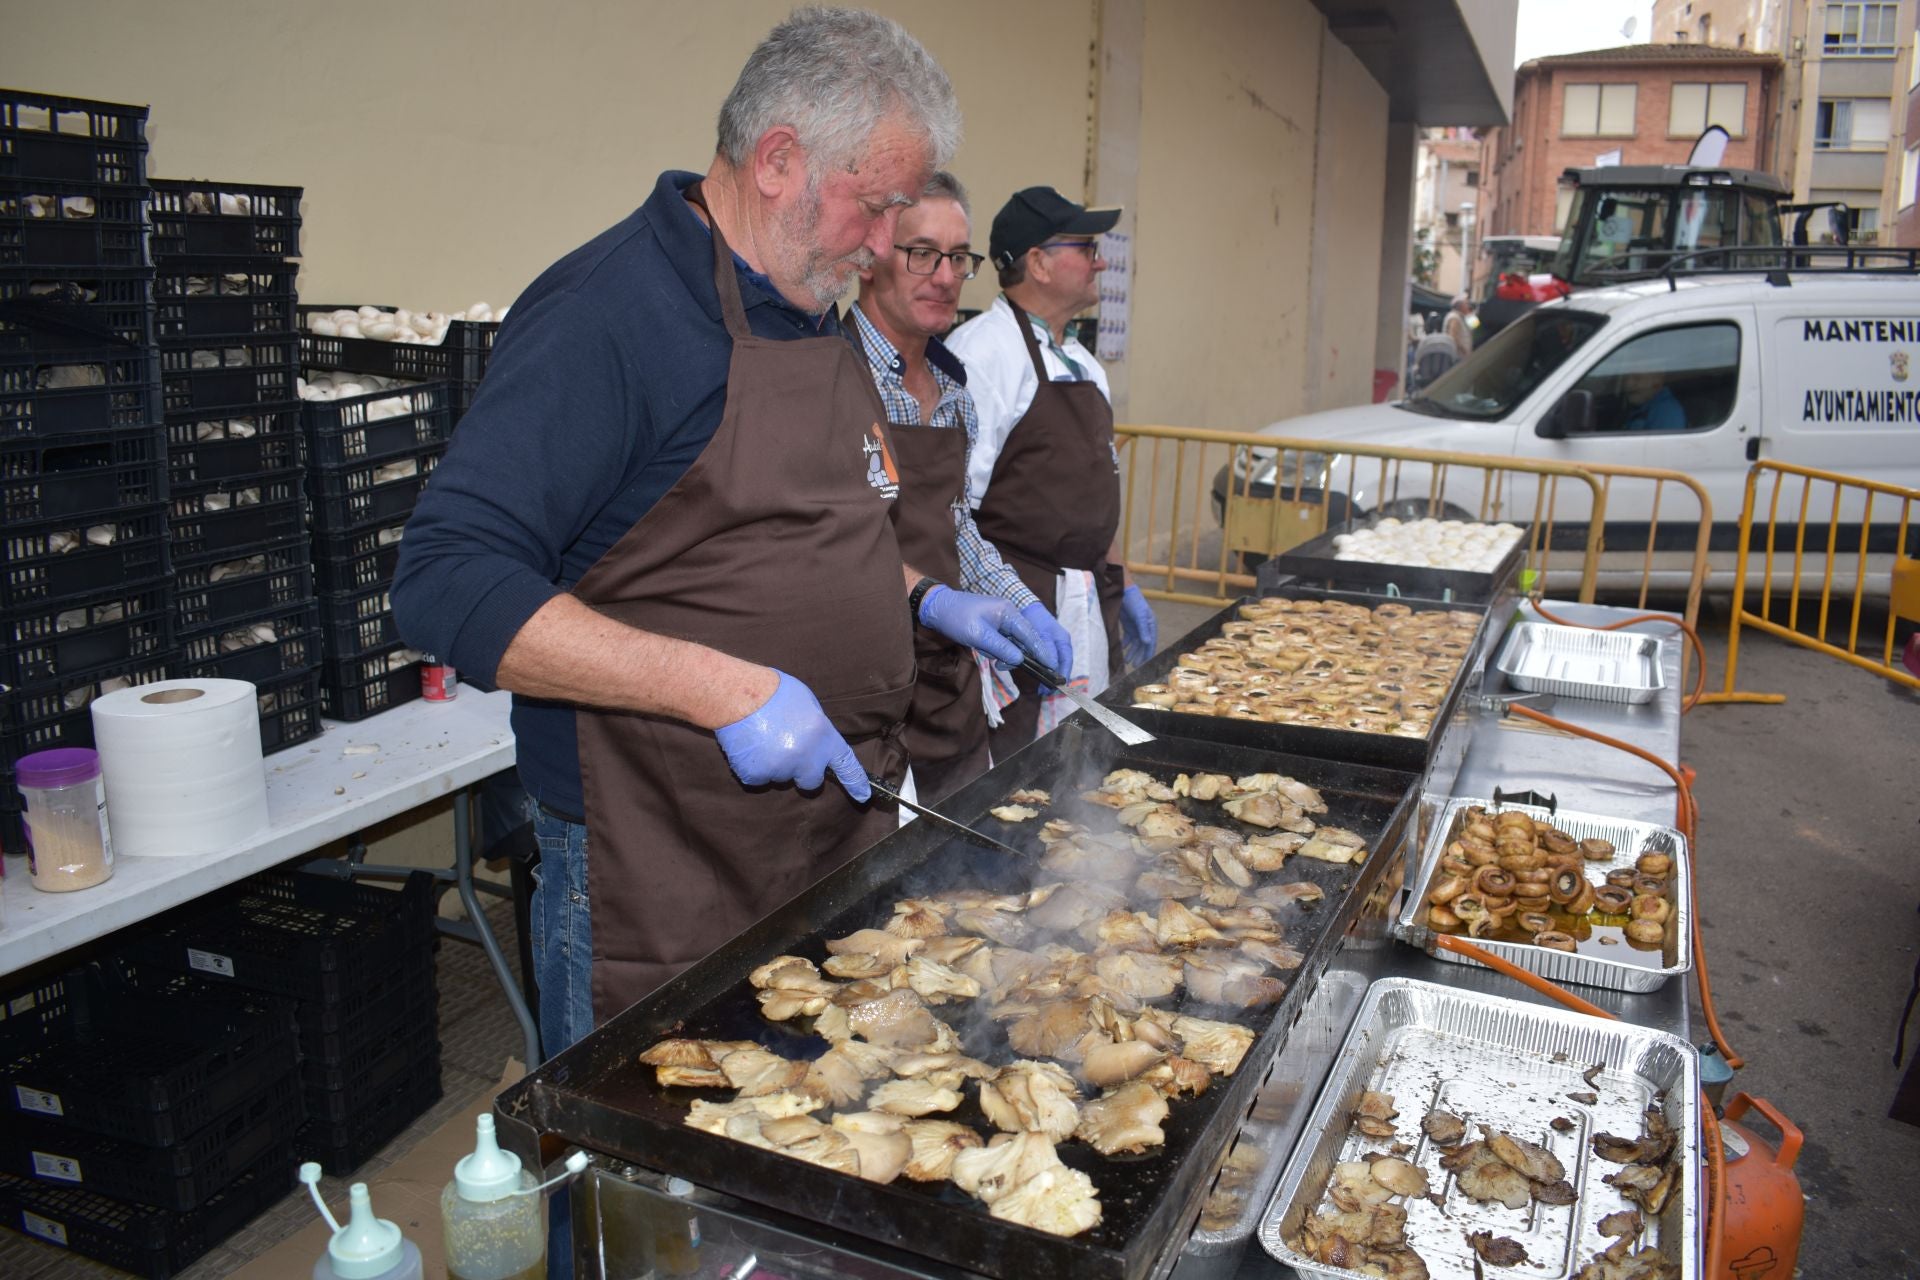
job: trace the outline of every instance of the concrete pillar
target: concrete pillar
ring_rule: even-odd
[[[1380,253],[1379,312],[1376,331],[1374,368],[1399,370],[1404,380],[1406,317],[1410,310],[1414,212],[1414,194],[1419,126],[1413,123],[1395,121],[1388,125]]]
[[[1142,84],[1141,78],[1145,36],[1145,0],[1096,0],[1096,41],[1090,88],[1091,102],[1086,199],[1090,207],[1122,207],[1123,214],[1115,230],[1130,235],[1138,248],[1135,215],[1139,193]],[[1105,362],[1116,421],[1128,421],[1129,387],[1129,360]]]

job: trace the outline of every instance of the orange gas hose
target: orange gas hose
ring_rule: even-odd
[[[1709,1213],[1706,1234],[1707,1238],[1706,1277],[1716,1280],[1724,1274],[1725,1173],[1718,1121],[1703,1087],[1699,1098],[1702,1129],[1702,1142],[1707,1152]],[[1437,946],[1481,963],[1578,1012],[1609,1020],[1617,1020],[1615,1016],[1546,979],[1516,966],[1499,956],[1454,935],[1434,934]]]
[[[1651,613],[1639,615],[1605,625],[1579,623],[1558,617],[1546,609],[1540,596],[1536,594],[1528,598],[1530,605],[1545,621],[1556,625],[1604,631],[1612,631],[1642,623],[1661,623],[1675,627],[1685,633],[1696,660],[1696,667],[1693,691],[1684,696],[1682,704],[1683,714],[1693,708],[1705,694],[1707,685],[1706,664],[1703,643],[1694,628],[1682,619],[1663,614]]]

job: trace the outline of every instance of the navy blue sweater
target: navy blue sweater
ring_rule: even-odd
[[[516,301],[498,339],[486,377],[406,528],[392,593],[395,616],[408,642],[444,658],[470,678],[489,685],[512,638],[550,598],[569,588],[676,483],[708,444],[722,417],[731,347],[713,284],[711,235],[683,197],[696,174],[668,171],[635,213],[550,267]],[[521,778],[534,799],[563,814],[584,814],[573,711],[567,706],[516,697],[513,716]],[[794,308],[736,258],[749,326],[761,338],[788,339],[838,331],[834,316],[812,317]]]

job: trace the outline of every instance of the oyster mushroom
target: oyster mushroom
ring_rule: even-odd
[[[1297,904],[1304,905],[1323,901],[1326,892],[1319,886],[1306,881],[1263,885],[1255,890],[1252,895],[1255,900],[1273,907],[1283,907]]]
[[[1073,1135],[1105,1155],[1133,1153],[1164,1144],[1165,1136],[1160,1126],[1170,1113],[1167,1102],[1150,1084],[1136,1080],[1121,1085],[1082,1107]]]
[[[1165,899],[1161,902],[1156,924],[1156,939],[1161,947],[1191,947],[1226,941],[1224,936],[1199,916],[1176,900]]]
[[[1097,1088],[1107,1089],[1133,1079],[1167,1058],[1167,1051],[1143,1040],[1132,1040],[1098,1046],[1088,1051],[1081,1062],[1080,1075],[1089,1084]]]
[[[797,1091],[720,1103],[697,1098],[682,1123],[705,1132],[724,1135],[728,1121],[734,1117],[752,1115],[770,1119],[797,1116],[820,1109],[824,1104],[823,1100]]]
[[[1272,792],[1260,792],[1225,801],[1222,806],[1230,815],[1251,826],[1272,829],[1302,822],[1304,818],[1301,809]],[[1309,821],[1308,830],[1313,828]]]
[[[921,951],[917,954],[944,965],[955,966],[974,955],[986,946],[986,940],[979,937],[956,935],[927,938]]]
[[[989,810],[990,815],[998,820],[1012,824],[1022,823],[1039,816],[1039,810],[1022,804],[1009,804],[994,807]]]
[[[1470,1232],[1466,1238],[1476,1254],[1490,1265],[1505,1267],[1517,1266],[1529,1261],[1526,1249],[1519,1242],[1504,1236],[1495,1236],[1491,1231]]]
[[[1366,839],[1351,831],[1341,828],[1323,826],[1297,850],[1299,856],[1334,863],[1361,862],[1367,856]]]
[[[1026,1132],[988,1146],[974,1146],[958,1151],[951,1159],[951,1180],[963,1191],[990,1204],[1044,1170],[1061,1166],[1052,1140],[1040,1133]]]
[[[853,1033],[875,1044],[906,1049],[919,1048],[936,1043],[943,1026],[933,1017],[918,994],[910,990],[895,990],[884,996],[857,1004],[847,1010],[847,1021]]]
[[[1496,1130],[1486,1130],[1488,1147],[1497,1157],[1535,1182],[1552,1183],[1565,1177],[1566,1172],[1562,1162],[1543,1147]]]
[[[957,1091],[924,1079],[893,1080],[874,1089],[868,1100],[869,1109],[899,1116],[917,1118],[933,1112],[949,1112],[958,1107],[962,1099]]]
[[[1426,1171],[1398,1157],[1388,1156],[1371,1162],[1370,1171],[1374,1180],[1395,1195],[1410,1197],[1424,1196],[1428,1193],[1429,1181]]]
[[[867,1081],[887,1076],[893,1055],[892,1051],[850,1039],[834,1046],[811,1063],[801,1088],[806,1091],[816,1093],[834,1106],[848,1106],[862,1099]]]
[[[913,1154],[913,1144],[904,1130],[904,1122],[899,1116],[869,1111],[836,1115],[831,1120],[831,1127],[845,1136],[859,1156],[859,1176],[864,1180],[881,1184],[892,1182],[901,1174]]]
[[[979,1100],[983,1115],[998,1128],[1009,1133],[1033,1132],[1043,1134],[1053,1141],[1063,1141],[1071,1135],[1079,1119],[1078,1090],[1066,1072],[1054,1063],[1020,1060],[1004,1068],[994,1080],[978,1082]]]
[[[830,996],[839,985],[823,978],[812,962],[800,956],[783,955],[756,968],[750,974],[750,982],[756,989],[804,992],[813,995]]]
[[[911,1155],[903,1169],[904,1176],[914,1181],[942,1181],[951,1177],[955,1158],[961,1151],[983,1146],[982,1138],[968,1126],[949,1121],[930,1119],[907,1120],[902,1128],[911,1145]]]
[[[992,1078],[998,1069],[985,1063],[958,1053],[906,1054],[895,1059],[892,1064],[892,1072],[902,1079],[923,1079],[949,1089],[958,1089],[966,1079]]]
[[[1285,981],[1265,976],[1263,964],[1234,959],[1232,953],[1197,953],[1186,956],[1184,978],[1187,990],[1196,998],[1207,1003],[1252,1008],[1274,1003],[1283,997],[1287,987]]]
[[[1223,774],[1202,773],[1193,775],[1181,774],[1175,778],[1172,788],[1177,796],[1189,796],[1195,800],[1206,801],[1215,800],[1233,787],[1233,779]]]
[[[1251,870],[1268,873],[1280,870],[1288,857],[1296,853],[1307,837],[1302,833],[1276,832],[1252,837],[1235,851],[1239,861]]]
[[[947,932],[946,913],[936,905],[922,900],[909,899],[894,903],[894,916],[883,926],[883,931],[903,937],[927,939],[944,936]]]
[[[1174,1017],[1171,1029],[1179,1043],[1182,1056],[1199,1064],[1214,1074],[1228,1076],[1233,1074],[1252,1045],[1254,1037],[1251,1029],[1233,1024],[1182,1015]]]
[[[919,955],[910,957],[903,969],[895,971],[897,977],[904,978],[904,984],[933,1006],[956,999],[972,999],[982,994],[979,982],[946,965]],[[895,986],[903,985],[897,980]]]
[[[810,1064],[804,1061],[791,1060],[758,1048],[727,1053],[719,1062],[729,1084],[737,1089],[739,1098],[748,1098],[781,1092],[799,1085],[806,1077]]]
[[[1090,1229],[1101,1221],[1101,1206],[1091,1178],[1080,1171],[1058,1165],[1043,1170],[994,1201],[989,1210],[992,1217],[1063,1236],[1073,1236]]]
[[[1120,951],[1098,957],[1095,962],[1095,972],[1103,991],[1141,1000],[1159,999],[1172,994],[1182,982],[1183,966],[1180,957],[1133,951]]]
[[[918,938],[906,938],[878,929],[863,929],[842,938],[828,940],[825,945],[831,956],[868,955],[883,963],[888,970],[903,963],[925,944]],[[832,971],[830,961],[827,969]]]
[[[1092,1027],[1089,999],[1046,1001],[1033,1007],[1031,1011],[1013,1020],[1007,1030],[1008,1042],[1015,1052],[1032,1058],[1074,1056],[1073,1049]]]
[[[1443,1110],[1435,1109],[1427,1113],[1422,1120],[1422,1129],[1433,1142],[1441,1146],[1456,1146],[1464,1139],[1466,1132],[1465,1122],[1457,1115]]]
[[[1525,1175],[1499,1158],[1484,1141],[1476,1141],[1441,1156],[1441,1165],[1455,1173],[1455,1184],[1471,1199],[1484,1203],[1497,1201],[1515,1209],[1524,1208],[1532,1199],[1531,1185]]]

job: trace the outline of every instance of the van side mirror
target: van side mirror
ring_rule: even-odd
[[[1831,233],[1835,244],[1843,246],[1849,245],[1851,240],[1851,211],[1846,204],[1836,204],[1829,211]]]
[[[1563,439],[1572,434],[1585,434],[1593,431],[1595,419],[1594,397],[1591,391],[1577,390],[1570,392],[1537,423],[1536,436],[1548,439]]]

